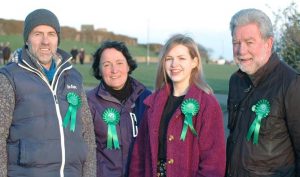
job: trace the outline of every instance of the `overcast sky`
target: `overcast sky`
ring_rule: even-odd
[[[60,0],[6,0],[1,3],[0,18],[20,20],[24,20],[27,14],[37,8],[46,8],[52,11],[57,15],[62,26],[68,26],[73,27],[79,30],[82,24],[93,24],[95,28],[104,28],[117,34],[122,34],[137,38],[139,43],[159,43],[164,44],[167,39],[173,34],[178,33],[185,33],[192,37],[203,46],[212,50],[211,56],[215,58],[223,56],[227,59],[232,59],[232,51],[231,38],[229,30],[229,22],[232,15],[239,10],[245,8],[257,8],[262,10],[269,15],[273,22],[274,18],[273,12],[286,7],[293,2],[297,3],[300,12],[300,0],[86,0],[82,1]]]

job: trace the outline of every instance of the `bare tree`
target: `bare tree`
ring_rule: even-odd
[[[208,49],[207,49],[203,46],[200,44],[198,44],[198,49],[200,53],[202,60],[206,62],[207,64],[210,58]]]
[[[276,34],[275,50],[278,52],[282,59],[292,67],[299,71],[300,71],[300,14],[297,10],[297,4],[293,1],[289,6],[282,10],[277,11],[279,12],[274,12],[275,18],[275,23],[274,27]]]

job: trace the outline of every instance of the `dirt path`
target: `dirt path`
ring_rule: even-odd
[[[223,94],[215,94],[216,97],[221,105],[227,105],[227,95]],[[225,110],[223,109],[224,125],[226,138],[228,136],[229,132],[227,128],[228,118],[228,114],[227,110]]]

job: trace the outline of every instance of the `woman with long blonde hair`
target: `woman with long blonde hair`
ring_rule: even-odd
[[[182,34],[178,34],[171,37],[164,46],[161,52],[159,65],[156,80],[156,91],[144,101],[147,107],[134,147],[131,161],[129,177],[152,177],[156,176],[165,177],[193,177],[198,176],[223,177],[225,172],[225,138],[222,111],[209,86],[204,80],[201,59],[197,45],[192,38]]]

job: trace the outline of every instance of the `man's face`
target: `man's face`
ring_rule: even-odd
[[[253,23],[254,24],[249,24],[237,27],[234,32],[232,42],[233,46],[233,50],[234,60],[241,70],[249,75],[253,75],[260,68],[267,63],[271,54],[272,47],[273,43],[273,38],[263,39],[257,25]]]
[[[58,44],[58,35],[55,30],[51,27],[46,25],[39,25],[34,28],[30,33],[28,37],[27,44],[31,53],[32,54],[37,58],[41,65],[42,65],[46,68],[49,69],[51,65],[52,57],[56,52]]]

